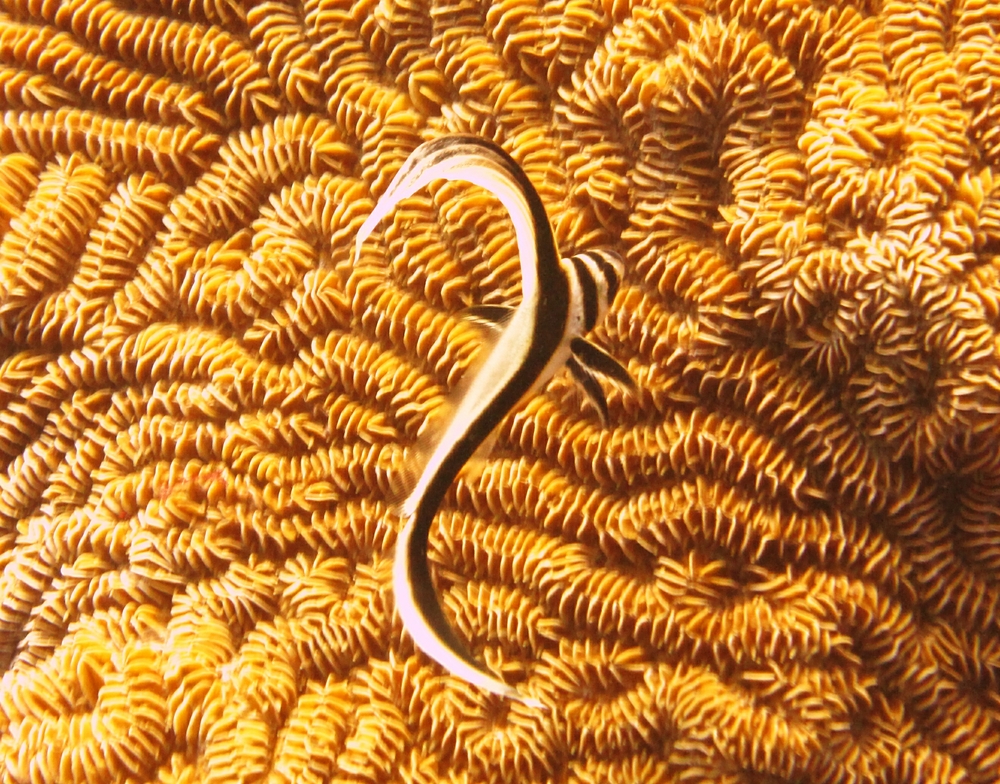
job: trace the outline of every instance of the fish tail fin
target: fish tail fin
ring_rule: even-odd
[[[533,708],[543,707],[540,701],[522,694],[514,687],[503,682],[478,663],[455,633],[445,614],[434,589],[427,557],[427,542],[423,535],[427,520],[409,516],[398,535],[393,566],[393,583],[394,601],[405,631],[413,640],[417,648],[440,665],[451,675],[490,692],[522,703]]]

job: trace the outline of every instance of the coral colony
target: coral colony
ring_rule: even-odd
[[[1000,782],[1000,355],[1000,5],[991,0],[849,2],[537,0],[103,2],[10,2],[0,21],[0,782],[310,781],[661,784],[665,782]],[[415,148],[455,133],[491,140],[508,153],[537,190],[564,255],[604,246],[623,258],[623,284],[589,339],[629,370],[635,392],[605,384],[607,420],[566,370],[500,420],[490,450],[468,462],[442,495],[427,538],[430,579],[448,625],[479,666],[543,708],[481,691],[437,664],[405,633],[392,592],[393,557],[409,461],[483,361],[484,330],[462,314],[523,301],[515,225],[492,193],[467,182],[436,182],[396,205],[354,259],[354,238]]]

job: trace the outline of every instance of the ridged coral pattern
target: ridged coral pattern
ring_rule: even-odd
[[[0,782],[10,782],[718,782],[1000,782],[1000,5],[993,0],[638,2],[623,0],[308,0],[240,5],[236,0],[2,0],[0,51]],[[604,243],[623,252],[628,271],[610,317],[594,334],[635,376],[637,396],[610,389],[608,429],[565,374],[501,424],[495,449],[456,481],[437,518],[429,549],[445,611],[479,660],[546,706],[539,711],[473,690],[417,653],[394,614],[390,578],[402,470],[486,339],[460,316],[468,304],[515,302],[520,276],[512,228],[494,199],[469,185],[439,183],[402,204],[354,262],[352,238],[395,172],[420,141],[454,131],[499,140],[538,185],[565,254]]]

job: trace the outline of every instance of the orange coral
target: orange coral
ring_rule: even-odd
[[[0,11],[0,751],[0,782],[241,780],[490,781],[1000,781],[1000,455],[1000,11],[992,0],[809,3],[796,0],[664,3],[275,0],[251,7],[228,1],[9,0]],[[355,264],[353,236],[406,157],[425,137],[472,131],[502,142],[538,186],[564,252],[608,242],[627,258],[627,275],[612,312],[596,334],[639,382],[636,396],[611,391],[607,429],[562,377],[502,423],[493,453],[460,476],[439,513],[429,549],[443,605],[479,660],[546,703],[543,712],[481,694],[429,664],[402,632],[389,587],[401,470],[476,358],[482,338],[460,315],[470,303],[509,303],[520,290],[514,233],[489,195],[461,183],[438,183],[402,204]]]

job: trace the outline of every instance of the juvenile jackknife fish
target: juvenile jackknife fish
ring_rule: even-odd
[[[594,250],[561,260],[541,198],[519,165],[498,144],[476,137],[456,134],[421,144],[408,158],[357,233],[355,253],[359,256],[363,242],[395,205],[435,179],[460,180],[479,185],[494,194],[509,212],[514,226],[522,273],[522,300],[516,307],[482,306],[468,309],[471,318],[501,330],[498,340],[469,385],[428,458],[420,476],[402,506],[403,527],[398,536],[393,567],[393,588],[402,623],[419,648],[453,674],[487,690],[540,708],[538,701],[525,697],[487,671],[473,657],[448,623],[433,587],[427,556],[429,527],[450,484],[502,419],[526,397],[539,389],[566,363],[605,421],[608,407],[595,377],[603,375],[628,388],[635,386],[626,370],[608,354],[580,337],[602,319],[618,288],[623,271],[622,259],[611,250]]]

